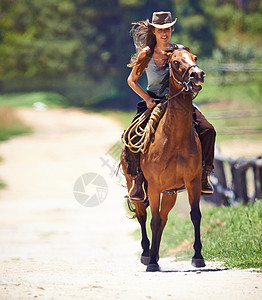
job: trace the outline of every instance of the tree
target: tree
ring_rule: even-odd
[[[189,47],[194,53],[201,54],[201,56],[210,56],[215,46],[215,37],[214,33],[216,28],[214,23],[210,17],[209,13],[206,9],[205,1],[183,0],[176,0],[175,3],[176,12],[178,19],[175,30],[175,34],[177,31],[177,35],[176,39],[181,43]]]
[[[230,45],[233,36],[236,40],[241,33],[241,46],[252,45],[255,53],[262,44],[260,35],[262,27],[262,5],[259,0],[242,1],[238,0],[199,0],[100,0],[2,0],[0,4],[0,73],[3,91],[40,89],[56,90],[69,97],[74,105],[84,105],[107,98],[117,98],[126,101],[130,96],[135,97],[126,84],[126,79],[130,70],[126,67],[131,55],[135,50],[132,39],[129,33],[132,22],[151,18],[153,11],[163,10],[172,12],[173,18],[178,17],[172,41],[186,45],[195,53],[204,57],[211,57],[214,49],[218,47],[222,52],[225,44],[228,46],[226,52],[232,52]],[[247,42],[243,44],[243,37],[248,38]]]

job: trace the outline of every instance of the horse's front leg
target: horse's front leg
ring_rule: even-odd
[[[174,206],[176,202],[177,196],[177,194],[163,194],[161,201],[161,208],[160,213],[161,223],[160,234],[161,232],[160,240],[165,226],[167,222],[169,212]]]
[[[150,246],[150,242],[147,235],[146,226],[147,213],[146,210],[144,203],[134,201],[134,203],[136,211],[136,216],[138,220],[139,224],[140,222],[142,237],[141,244],[143,251],[141,255],[141,263],[145,264],[143,265],[148,265],[150,261],[150,249],[149,251]]]
[[[153,188],[149,184],[148,188],[148,192],[150,207],[152,215],[151,223],[152,239],[151,247],[150,252],[150,261],[147,267],[146,271],[149,272],[160,271],[160,268],[157,261],[158,261],[159,257],[159,248],[161,236],[161,225],[162,221],[160,217],[159,206],[160,208],[160,192]]]
[[[151,227],[152,231],[152,243],[151,252],[150,263],[147,268],[147,271],[160,271],[160,268],[158,264],[159,255],[159,251],[162,234],[165,226],[167,222],[168,214],[173,207],[176,201],[177,196],[176,194],[172,195],[163,194],[162,196],[161,203],[161,209],[159,213],[159,206],[154,207],[152,202],[150,205],[151,205],[152,215]],[[159,197],[160,199],[160,194]]]
[[[191,216],[191,220],[194,226],[194,230],[195,236],[194,246],[193,246],[195,251],[194,255],[192,259],[192,265],[195,267],[203,267],[205,266],[205,262],[203,257],[201,253],[202,247],[200,232],[201,214],[200,208],[199,206],[201,189],[200,188],[200,183],[199,185],[197,181],[197,184],[192,185],[190,189],[188,189],[189,203],[190,201],[191,210],[190,214]]]

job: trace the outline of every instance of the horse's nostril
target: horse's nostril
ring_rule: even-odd
[[[196,78],[197,74],[196,72],[192,72],[190,75],[191,78]]]
[[[206,75],[204,71],[201,72],[201,77],[205,77]]]

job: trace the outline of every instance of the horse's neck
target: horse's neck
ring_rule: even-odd
[[[193,111],[192,102],[192,95],[186,94],[181,93],[181,94],[170,100],[168,103],[163,126],[163,129],[166,134],[173,137],[172,140],[175,140],[174,143],[185,143],[186,139],[190,137],[192,132],[192,109]],[[179,90],[175,89],[171,89],[169,96],[175,95]]]

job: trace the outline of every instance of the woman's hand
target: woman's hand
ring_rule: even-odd
[[[147,99],[146,102],[147,108],[151,109],[156,106],[156,104],[154,100],[154,98],[151,98],[151,97]]]

